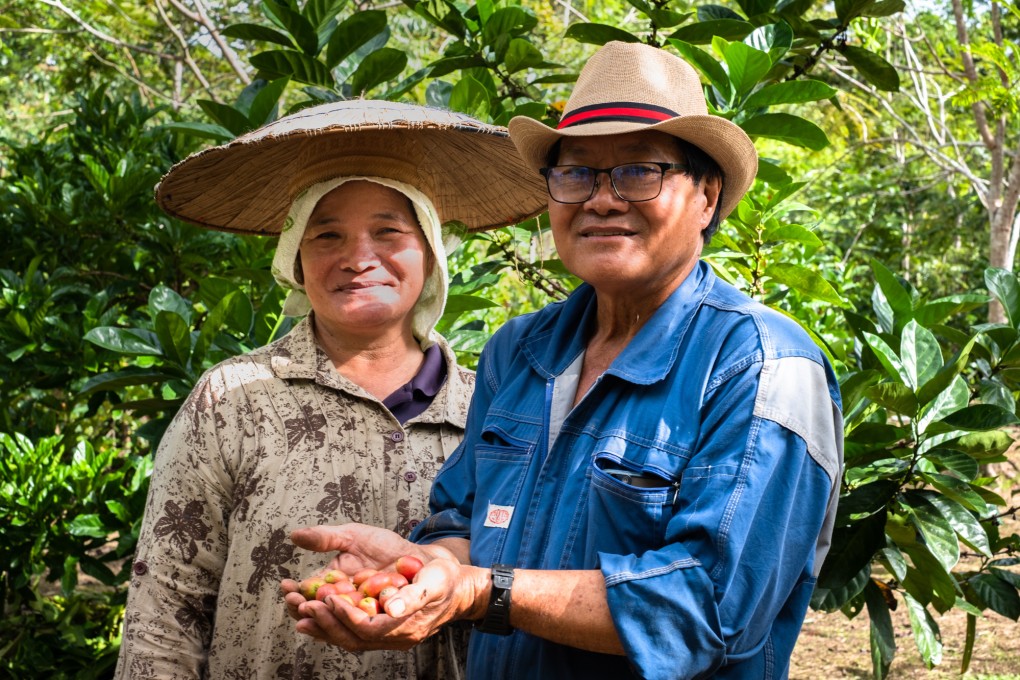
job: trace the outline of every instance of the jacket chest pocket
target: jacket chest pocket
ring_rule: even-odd
[[[528,428],[513,424],[503,425],[489,423],[481,433],[481,440],[474,449],[476,484],[477,493],[473,503],[473,513],[472,548],[472,556],[486,556],[491,559],[499,559],[512,527],[520,526],[525,518],[516,516],[518,506],[526,506],[526,502],[522,500],[522,491],[526,483],[528,470],[536,449],[535,443],[539,428]],[[526,512],[526,507],[520,507],[520,513]]]
[[[597,552],[640,554],[648,550],[659,548],[664,544],[668,524],[672,518],[679,495],[685,459],[656,449],[636,448],[626,442],[616,441],[599,447],[592,456],[590,463],[590,490],[588,496],[588,521],[586,543],[586,563],[593,565],[597,562]]]

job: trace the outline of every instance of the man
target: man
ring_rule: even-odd
[[[341,551],[337,565],[382,565],[413,549],[428,562],[416,580],[386,605],[387,615],[370,618],[346,604],[302,603],[299,595],[287,595],[301,631],[352,649],[407,647],[452,621],[475,621],[467,668],[472,678],[783,678],[831,535],[842,461],[838,386],[823,355],[796,324],[720,281],[699,257],[704,244],[752,183],[758,162],[752,143],[736,125],[708,115],[700,82],[690,65],[656,47],[613,42],[600,49],[584,67],[556,130],[523,117],[510,121],[510,135],[524,160],[547,178],[551,227],[563,265],[585,282],[566,301],[510,322],[494,336],[482,354],[464,441],[435,479],[430,504],[433,514],[411,534],[417,547],[369,527],[316,528],[294,532],[294,542],[311,549]]]

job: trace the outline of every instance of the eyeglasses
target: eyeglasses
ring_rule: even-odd
[[[575,165],[563,165],[543,168],[539,170],[546,179],[550,196],[559,203],[572,204],[584,203],[592,197],[599,185],[598,178],[603,173],[608,174],[612,188],[620,199],[630,202],[640,202],[654,199],[660,194],[664,173],[668,170],[686,170],[689,166],[682,163],[647,162],[623,164],[610,168],[597,168]]]

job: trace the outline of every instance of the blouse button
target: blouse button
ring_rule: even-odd
[[[138,561],[133,564],[132,570],[135,574],[140,576],[146,574],[148,570],[147,564],[143,561]]]
[[[415,520],[410,520],[407,524],[408,528],[412,530],[419,524],[420,524],[420,520],[414,519]]]
[[[399,431],[394,431],[390,433],[390,439],[395,442],[399,442],[403,440],[404,436],[403,432]]]
[[[403,477],[406,482],[411,483],[416,481],[417,477],[416,473],[412,471],[409,471],[404,473]]]

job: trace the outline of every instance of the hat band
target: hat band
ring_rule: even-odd
[[[561,129],[595,122],[616,121],[631,122],[645,124],[653,124],[677,117],[679,114],[669,109],[647,104],[631,102],[608,102],[579,108],[565,115],[556,128]]]

